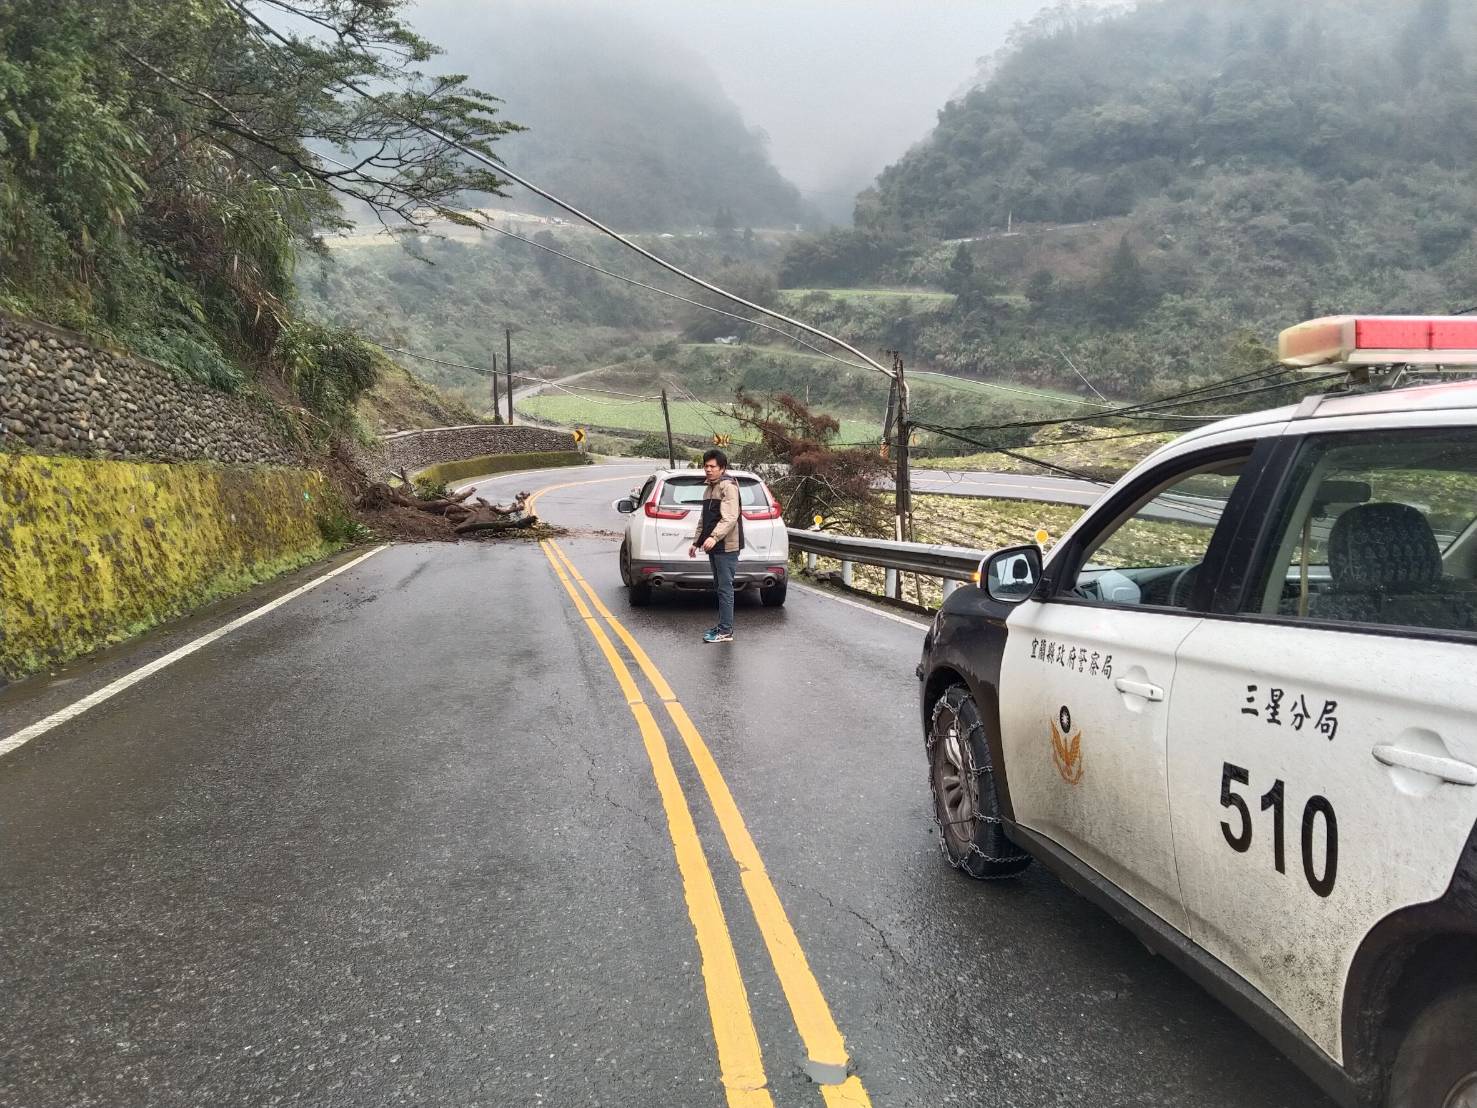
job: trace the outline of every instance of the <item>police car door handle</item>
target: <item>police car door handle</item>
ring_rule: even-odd
[[[1454,759],[1427,754],[1387,744],[1379,744],[1372,749],[1373,757],[1383,765],[1405,768],[1435,777],[1445,782],[1465,786],[1477,786],[1477,766]]]
[[[1124,678],[1120,678],[1115,681],[1115,688],[1122,693],[1138,696],[1152,702],[1164,701],[1164,690],[1157,686],[1144,682],[1135,681]]]

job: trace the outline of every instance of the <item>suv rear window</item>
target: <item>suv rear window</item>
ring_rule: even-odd
[[[659,500],[660,504],[670,506],[700,506],[706,481],[701,476],[668,478],[663,484]],[[741,508],[768,508],[768,501],[761,482],[754,478],[736,477],[739,487]]]

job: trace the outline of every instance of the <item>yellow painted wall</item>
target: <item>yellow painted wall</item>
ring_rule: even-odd
[[[329,490],[320,474],[287,468],[117,462],[0,453],[0,672],[11,678],[73,658],[330,552],[316,523]]]

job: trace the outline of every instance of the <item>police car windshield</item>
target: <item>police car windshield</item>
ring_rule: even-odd
[[[659,499],[662,505],[675,506],[692,506],[700,504],[706,482],[702,475],[669,478],[663,485]],[[751,477],[737,477],[741,506],[747,508],[766,508],[768,504],[761,482]]]

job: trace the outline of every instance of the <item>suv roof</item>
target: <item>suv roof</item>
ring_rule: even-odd
[[[703,469],[694,467],[682,469],[661,469],[654,471],[654,476],[664,479],[675,476],[696,477],[703,478]],[[726,476],[751,478],[762,482],[762,478],[757,474],[751,471],[734,468],[729,468],[726,472]]]

